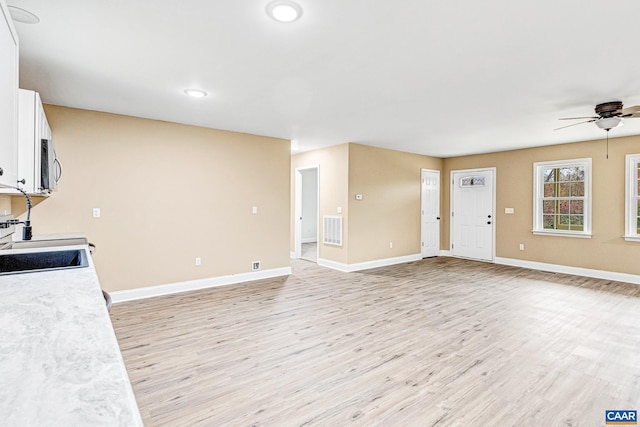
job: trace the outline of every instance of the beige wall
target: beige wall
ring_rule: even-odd
[[[444,163],[443,188],[443,224],[442,249],[449,249],[450,172],[454,170],[487,167],[496,167],[496,256],[538,262],[634,274],[640,274],[640,247],[638,243],[624,241],[624,197],[625,169],[624,158],[626,154],[640,153],[640,136],[610,139],[608,160],[606,157],[606,143],[602,140],[567,144],[488,154],[445,159]],[[593,203],[592,220],[593,237],[589,239],[533,235],[531,231],[533,226],[533,162],[581,158],[592,158],[592,199]],[[511,207],[516,210],[514,215],[504,214],[505,207]],[[525,244],[525,251],[519,251],[519,243]]]
[[[421,169],[441,170],[443,161],[438,158],[355,144],[349,144],[349,247],[348,260],[350,264],[417,254],[421,254]],[[355,194],[363,194],[362,201],[355,200]],[[391,241],[394,248],[388,247]]]
[[[34,234],[84,232],[97,247],[94,259],[102,286],[111,291],[129,289],[233,274],[251,272],[251,261],[262,261],[262,270],[289,267],[289,180],[290,162],[289,141],[110,114],[46,105],[46,112],[53,131],[57,152],[64,166],[64,174],[58,192],[35,207],[32,212]],[[92,218],[93,207],[101,208],[102,218]],[[194,266],[195,256],[203,258],[201,267]],[[252,214],[252,206],[258,206],[258,214]]]
[[[12,208],[11,207],[12,204],[10,196],[2,195],[0,195],[0,214],[4,215],[6,211],[6,213],[10,213]]]
[[[342,207],[344,245],[339,247],[319,243],[319,257],[344,264],[351,264],[416,254],[420,253],[420,192],[421,168],[441,170],[442,160],[437,158],[350,143],[295,155],[292,159],[292,207],[294,188],[293,176],[296,168],[319,165],[320,183],[320,221],[323,215],[337,215],[337,207]],[[295,250],[293,244],[294,229],[292,220],[291,233],[291,251]],[[363,194],[363,201],[354,200],[357,193]],[[320,237],[322,238],[322,225],[320,225]],[[393,248],[389,248],[389,242],[393,242]]]
[[[455,158],[441,159],[347,143],[289,157],[289,141],[60,107],[45,106],[66,171],[59,192],[41,202],[32,211],[35,234],[84,231],[99,248],[95,259],[103,286],[112,291],[251,271],[250,261],[261,260],[265,269],[289,266],[288,251],[293,249],[293,173],[297,167],[320,166],[320,215],[337,215],[337,207],[343,207],[345,242],[343,247],[319,245],[319,257],[344,264],[350,264],[419,253],[419,185],[421,168],[442,170],[441,217],[441,249],[449,249],[449,180],[451,170],[496,167],[496,256],[501,257],[640,275],[640,244],[624,241],[624,155],[640,152],[640,135],[610,140],[609,160],[605,158],[605,142],[601,140]],[[593,237],[589,239],[532,235],[533,162],[579,158],[593,158]],[[22,213],[25,207],[20,197],[0,196],[0,208]],[[91,208],[101,207],[103,218],[91,219]],[[195,268],[194,257],[202,256],[203,266]],[[503,214],[507,206],[516,209],[513,215]],[[250,214],[252,205],[260,208],[257,215]],[[355,193],[363,194],[363,201],[355,201]]]
[[[292,156],[291,165],[291,218],[295,218],[294,211],[294,204],[295,172],[296,168],[319,166],[319,228],[318,257],[341,263],[347,263],[349,242],[348,233],[348,220],[349,216],[348,201],[349,148],[349,144],[343,144],[309,152],[302,153]],[[322,244],[322,219],[324,215],[340,215],[336,212],[338,207],[342,207],[343,227],[343,247]],[[294,222],[292,219],[290,229],[290,250],[294,252]]]

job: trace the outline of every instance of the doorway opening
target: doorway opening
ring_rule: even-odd
[[[318,229],[319,207],[319,166],[309,166],[311,167],[296,168],[295,185],[295,220],[294,257],[317,263],[318,255]]]

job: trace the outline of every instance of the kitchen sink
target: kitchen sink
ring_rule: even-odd
[[[85,249],[70,249],[64,250],[35,252],[0,254],[0,275],[19,273],[26,273],[85,267],[89,265],[87,254]]]

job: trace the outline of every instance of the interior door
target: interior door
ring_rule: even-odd
[[[319,189],[320,169],[318,165],[295,168],[294,201],[294,252],[291,254],[293,258],[303,258],[303,243],[313,243],[318,241],[319,193]],[[315,191],[305,191],[305,183],[315,187]],[[319,248],[317,245],[313,257],[315,263],[319,252]],[[311,175],[313,178],[311,183],[308,181]]]
[[[455,256],[489,261],[493,261],[495,216],[494,207],[494,181],[495,169],[484,169],[480,170],[472,170],[452,171],[451,242],[451,254]]]
[[[421,174],[421,253],[423,258],[437,256],[439,255],[440,247],[440,171],[422,169]]]

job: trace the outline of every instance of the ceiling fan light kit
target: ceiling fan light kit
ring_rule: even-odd
[[[622,119],[618,117],[610,117],[606,118],[603,118],[595,121],[595,124],[601,129],[608,131],[613,128],[621,124]]]
[[[594,123],[601,129],[608,131],[611,129],[623,124],[621,119],[628,118],[640,118],[640,106],[634,106],[626,108],[623,108],[623,103],[620,101],[611,101],[595,105],[595,112],[598,116],[562,118],[559,120],[569,120],[588,119],[585,121],[565,126],[555,129],[557,130],[573,126],[584,123]]]

